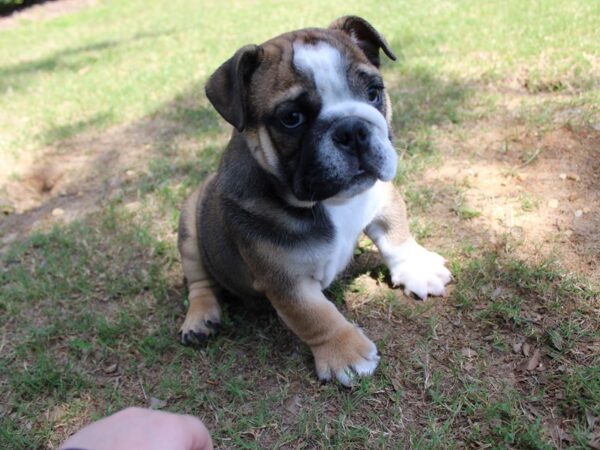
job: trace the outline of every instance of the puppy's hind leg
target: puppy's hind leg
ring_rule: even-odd
[[[217,334],[220,324],[221,310],[215,295],[215,284],[205,268],[199,250],[196,219],[200,214],[197,210],[200,206],[204,189],[208,182],[207,179],[186,201],[182,209],[179,225],[178,246],[181,257],[184,274],[187,281],[189,293],[189,305],[185,319],[179,331],[179,337],[183,345],[205,341],[209,336]]]

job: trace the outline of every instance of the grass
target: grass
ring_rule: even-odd
[[[590,418],[600,417],[599,288],[582,274],[569,273],[556,258],[524,257],[526,242],[479,240],[483,213],[467,202],[468,179],[440,184],[427,182],[427,172],[441,170],[452,156],[470,161],[483,149],[471,140],[480,127],[501,116],[519,124],[498,152],[503,158],[515,154],[511,180],[524,164],[533,165],[546,154],[535,144],[514,145],[520,134],[541,134],[566,124],[576,130],[597,123],[600,102],[597,73],[600,11],[593,2],[546,1],[440,2],[346,2],[344,6],[308,1],[298,10],[280,2],[188,2],[104,1],[79,11],[42,21],[27,19],[0,31],[0,155],[8,180],[20,180],[29,162],[91,153],[131,155],[128,161],[105,168],[117,185],[85,183],[107,191],[98,210],[20,235],[1,247],[0,289],[0,449],[52,448],[85,423],[130,405],[148,405],[151,397],[166,401],[165,410],[199,415],[207,423],[219,448],[585,448],[598,432]],[[299,26],[321,26],[349,11],[367,18],[386,35],[400,62],[382,68],[394,106],[395,144],[401,156],[397,181],[407,200],[413,233],[448,257],[456,282],[448,299],[417,302],[388,287],[388,272],[375,257],[373,244],[362,240],[352,269],[328,290],[328,296],[375,340],[383,357],[376,375],[350,390],[316,382],[310,353],[276,317],[225,304],[223,333],[199,350],[178,345],[175,332],[185,313],[185,292],[175,244],[178,209],[186,195],[215,168],[230,131],[203,98],[202,87],[208,75],[238,47]],[[524,191],[514,197],[524,215],[542,212],[543,199]],[[85,168],[103,179],[101,160],[92,158]],[[531,370],[525,369],[535,349],[540,352],[540,363]],[[51,210],[57,205],[57,198],[42,197]],[[0,225],[4,237],[14,232]]]

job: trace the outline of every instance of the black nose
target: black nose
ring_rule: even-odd
[[[363,120],[353,117],[347,117],[336,121],[332,135],[332,139],[335,145],[342,150],[358,154],[368,144],[369,136],[369,130]]]

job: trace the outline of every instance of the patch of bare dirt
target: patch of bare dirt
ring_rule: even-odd
[[[385,425],[396,435],[406,435],[408,430],[425,430],[432,425],[427,418],[444,416],[444,409],[436,410],[435,404],[441,398],[451,398],[459,393],[477,402],[477,389],[470,393],[464,390],[467,384],[485,386],[485,404],[506,402],[507,389],[522,393],[530,398],[538,396],[544,401],[525,401],[521,404],[523,416],[531,422],[541,420],[544,433],[558,447],[563,442],[574,442],[573,436],[569,434],[573,419],[557,407],[564,399],[564,386],[556,380],[576,367],[589,367],[596,364],[600,343],[591,335],[579,338],[576,351],[561,353],[565,348],[561,337],[548,343],[545,338],[567,321],[574,321],[581,330],[597,330],[597,300],[589,315],[572,314],[574,310],[586,306],[575,296],[561,295],[561,311],[551,310],[541,290],[519,291],[514,280],[504,276],[516,256],[505,249],[497,251],[503,255],[475,269],[461,274],[460,286],[450,285],[449,289],[463,289],[474,278],[483,277],[489,285],[469,291],[477,301],[467,308],[458,306],[457,296],[451,294],[449,299],[433,298],[421,303],[406,297],[398,290],[392,290],[376,268],[379,256],[370,250],[356,256],[348,275],[352,283],[345,290],[346,314],[361,325],[376,342],[386,342],[382,355],[389,366],[381,369],[378,376],[388,377],[393,390],[402,393],[402,406],[397,419]],[[446,217],[450,221],[455,241],[472,242],[473,238],[480,239],[483,248],[495,248],[486,235],[487,222],[483,221],[468,232],[465,225],[458,218]],[[527,325],[519,326],[504,317],[490,315],[494,305],[519,297],[526,297],[519,312]],[[466,420],[462,411],[453,418],[452,427],[458,440],[471,434],[474,416]],[[480,416],[476,420],[483,436],[497,432],[499,420]],[[399,410],[397,404],[385,403],[388,398],[381,396],[381,411]],[[449,249],[449,244],[439,240],[440,248]],[[442,215],[437,209],[432,217],[439,220]],[[483,440],[477,445],[471,441],[471,447],[486,446]],[[437,245],[430,239],[430,248]]]
[[[17,26],[19,22],[23,20],[36,21],[42,21],[47,20],[67,14],[92,6],[96,4],[96,0],[60,0],[56,1],[50,1],[30,6],[30,7],[17,11],[6,17],[0,17],[0,30]]]
[[[548,256],[557,256],[562,265],[569,270],[589,276],[596,283],[600,282],[600,139],[600,132],[593,129],[573,129],[565,125],[546,132],[532,131],[522,126],[509,123],[479,122],[465,132],[466,138],[446,133],[439,138],[437,143],[444,155],[442,166],[427,170],[422,183],[438,192],[439,201],[426,215],[429,220],[448,224],[453,229],[449,239],[457,243],[462,236],[468,241],[493,242],[508,234],[519,242],[518,257],[535,261]],[[481,215],[468,220],[460,220],[451,206],[459,199]]]
[[[72,221],[100,209],[116,193],[126,193],[137,189],[137,182],[145,173],[148,163],[162,145],[171,141],[180,131],[179,125],[161,116],[154,116],[129,125],[115,127],[102,132],[89,132],[59,143],[43,152],[41,157],[35,162],[23,161],[16,169],[17,176],[5,176],[0,178],[0,204],[2,211],[0,218],[0,238],[4,244],[26,235],[33,229],[41,228],[58,221]]]

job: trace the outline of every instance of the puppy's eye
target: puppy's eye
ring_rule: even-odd
[[[281,124],[285,127],[289,129],[297,128],[305,122],[305,118],[304,114],[299,111],[294,110],[286,113],[280,119]]]
[[[372,87],[368,89],[367,94],[367,98],[370,103],[376,106],[380,105],[382,101],[382,91],[383,89],[379,87]]]

